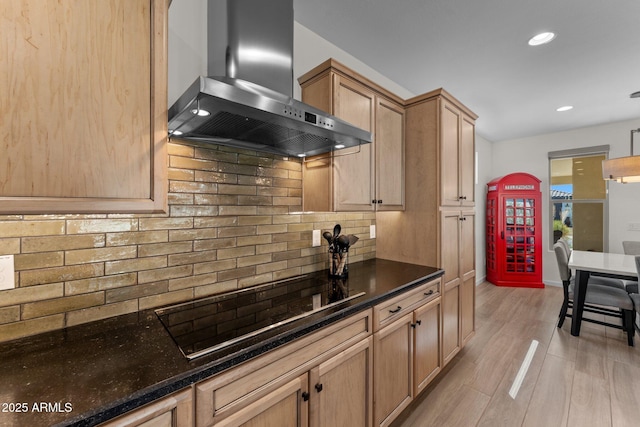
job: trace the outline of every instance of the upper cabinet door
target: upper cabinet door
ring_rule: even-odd
[[[443,100],[441,110],[441,197],[440,204],[444,206],[474,206],[475,180],[475,120],[469,117],[453,104]]]
[[[460,123],[461,128],[460,149],[460,178],[461,194],[462,198],[461,203],[462,206],[475,206],[475,121],[463,114]]]
[[[0,15],[0,58],[0,93],[0,130],[5,144],[0,157],[0,213],[31,213],[158,212],[166,210],[167,196],[166,162],[167,116],[167,18],[168,0],[103,0],[83,1],[3,0]]]
[[[351,148],[338,151],[334,157],[334,183],[333,187],[335,204],[334,208],[338,211],[373,210],[373,202],[375,198],[374,173],[374,143],[368,144],[361,144],[358,149]],[[338,75],[334,75],[334,115],[339,118],[370,132],[375,132],[374,116],[375,112],[375,96],[374,92],[362,85]]]
[[[441,205],[448,206],[459,206],[461,201],[460,186],[460,167],[459,163],[460,149],[459,143],[460,139],[460,123],[461,114],[459,110],[446,102],[442,102],[441,117]]]
[[[404,147],[405,115],[404,108],[383,98],[378,97],[376,108],[376,131],[375,135],[376,161],[376,207],[377,211],[386,210],[404,210]]]

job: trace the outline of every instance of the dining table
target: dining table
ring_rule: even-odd
[[[573,311],[572,315],[571,332],[572,336],[579,336],[583,313],[588,280],[591,275],[600,276],[636,281],[638,280],[638,274],[635,262],[635,256],[616,253],[572,250],[568,265],[570,269],[575,269],[576,273]]]

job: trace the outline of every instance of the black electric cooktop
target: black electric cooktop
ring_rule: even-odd
[[[190,360],[250,339],[311,314],[362,296],[364,292],[356,293],[350,296],[347,281],[312,275],[305,275],[205,298],[156,310],[157,315],[184,355]]]

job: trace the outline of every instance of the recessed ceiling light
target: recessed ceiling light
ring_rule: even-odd
[[[183,132],[179,130],[169,130],[169,134],[172,135],[178,136],[183,134]]]
[[[556,111],[561,112],[568,111],[574,108],[572,107],[574,106],[566,105],[568,106],[563,106],[556,109]]]
[[[298,154],[297,156],[301,158],[307,157],[306,156],[306,154]]]
[[[531,46],[536,46],[548,43],[552,41],[556,36],[555,33],[551,32],[544,32],[539,34],[538,34],[531,38],[527,43]]]
[[[335,149],[340,149],[345,148],[345,145],[343,144],[336,144],[335,147]]]

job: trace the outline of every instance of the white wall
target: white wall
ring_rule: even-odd
[[[549,202],[549,177],[548,152],[553,151],[603,145],[610,145],[610,158],[629,156],[629,133],[631,129],[640,127],[640,120],[630,120],[568,131],[500,142],[492,144],[492,172],[490,178],[498,177],[515,172],[527,172],[541,179],[543,214],[544,225],[548,224],[550,211]],[[629,222],[640,222],[640,184],[627,184],[609,183],[609,252],[622,253],[622,240],[640,240],[640,232],[627,230]],[[544,226],[543,231],[543,281],[547,284],[559,285],[560,281],[554,254],[548,247],[550,226]],[[477,186],[476,198],[485,197]],[[478,247],[477,250],[484,251],[484,247]],[[637,146],[640,151],[640,141]]]
[[[486,278],[486,243],[485,222],[486,200],[486,183],[494,178],[493,157],[493,147],[491,142],[476,134],[475,146],[477,158],[477,180],[475,189],[476,211],[476,219],[475,223],[476,227],[476,284],[483,282]]]
[[[168,102],[169,106],[201,75],[207,75],[207,0],[173,0],[169,10],[169,37]],[[329,58],[333,58],[367,77],[381,86],[403,98],[409,98],[415,95],[336,46],[294,21],[294,62],[293,66],[294,84],[294,98],[300,99],[301,91],[296,79],[300,76]]]
[[[304,74],[329,58],[333,58],[359,73],[386,89],[404,99],[410,98],[416,95],[386,77],[340,48],[324,39],[295,21],[294,28],[294,80]],[[301,91],[296,79],[294,83],[294,98],[300,99]]]
[[[181,94],[195,81],[198,76],[207,74],[207,45],[206,40],[207,28],[206,24],[207,12],[207,0],[173,0],[169,9],[168,26],[169,31],[168,36],[168,103],[170,107]]]

